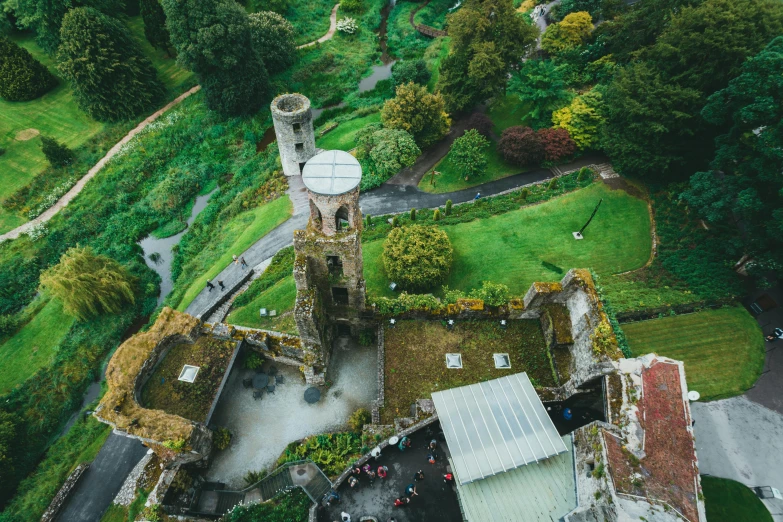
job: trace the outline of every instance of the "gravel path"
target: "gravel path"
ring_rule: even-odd
[[[133,129],[110,149],[103,158],[102,158],[63,196],[51,207],[34,219],[0,236],[0,242],[11,239],[15,239],[40,224],[48,221],[77,196],[86,185],[118,152],[121,148],[148,125],[170,109],[180,103],[195,92],[199,91],[201,87],[197,85],[184,93],[148,117]]]
[[[314,41],[301,45],[297,47],[299,49],[309,47],[317,44],[325,42],[331,39],[335,33],[336,29],[336,25],[337,11],[340,5],[338,2],[333,8],[330,15],[330,28],[325,35],[318,39]]]

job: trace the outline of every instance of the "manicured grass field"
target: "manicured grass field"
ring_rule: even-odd
[[[434,181],[431,171],[424,176],[417,187],[421,190],[432,193],[443,193],[456,191],[476,186],[491,181],[503,178],[526,171],[527,169],[507,163],[496,151],[497,142],[491,141],[485,153],[487,160],[487,166],[483,173],[466,181],[453,163],[451,153],[447,154],[433,169],[441,174],[434,175]]]
[[[709,522],[772,522],[772,516],[760,499],[746,486],[733,480],[709,476],[702,476],[701,479],[705,501],[706,516]]]
[[[249,304],[231,312],[225,322],[248,327],[274,330],[289,333],[296,333],[297,331],[295,323],[291,314],[281,317],[285,313],[293,310],[296,297],[296,289],[293,276],[289,275],[264,291]],[[277,317],[261,317],[259,313],[260,308],[265,308],[269,311],[277,310]]]
[[[64,313],[61,304],[58,300],[51,299],[33,317],[31,321],[22,328],[12,337],[0,344],[0,359],[3,363],[0,367],[0,393],[6,393],[32,375],[40,368],[50,363],[55,354],[59,343],[69,330],[74,320]]]
[[[407,416],[411,402],[421,398],[429,398],[432,392],[484,381],[520,372],[526,371],[534,386],[555,386],[553,371],[547,355],[542,331],[537,321],[510,321],[506,329],[502,329],[496,321],[461,321],[450,331],[439,321],[400,321],[394,328],[385,330],[385,405],[381,413],[383,423],[390,423],[396,417]],[[461,352],[463,369],[447,369],[445,365],[445,353]],[[492,353],[509,353],[512,369],[495,369]]]
[[[633,323],[625,323],[622,327],[634,356],[653,353],[684,361],[689,390],[697,390],[705,400],[724,398],[740,394],[752,386],[763,369],[765,355],[762,331],[751,315],[742,307],[720,309]]]
[[[380,111],[372,114],[340,123],[336,128],[317,140],[317,147],[327,150],[339,150],[348,151],[356,147],[356,134],[368,124],[380,122]]]
[[[183,312],[191,302],[205,286],[207,280],[217,276],[232,260],[232,255],[239,255],[259,239],[268,233],[290,217],[293,210],[292,204],[288,196],[284,195],[276,200],[238,215],[225,226],[210,248],[203,251],[199,257],[203,259],[202,266],[209,267],[199,275],[193,274],[187,274],[193,281],[186,291],[182,300],[176,308]]]
[[[619,190],[612,191],[601,182],[542,203],[499,215],[443,228],[449,236],[454,250],[454,259],[447,283],[449,287],[466,291],[480,286],[484,280],[507,284],[514,295],[523,295],[534,281],[559,281],[570,268],[593,268],[598,274],[611,274],[642,267],[650,256],[651,244],[649,215],[645,202]],[[389,296],[388,280],[383,272],[381,255],[383,239],[363,245],[364,268],[368,294]],[[581,241],[573,240],[572,233],[583,225],[601,197],[604,202]]]
[[[178,65],[175,58],[164,51],[154,48],[147,40],[144,33],[144,25],[141,16],[136,16],[128,19],[127,24],[136,40],[144,53],[152,62],[158,72],[158,77],[164,84],[169,91],[175,94],[169,97],[173,98],[184,90],[183,86],[195,78],[194,74]]]
[[[518,97],[513,95],[507,95],[491,104],[488,114],[495,125],[493,130],[499,136],[507,127],[522,125],[527,125],[526,118],[530,108],[523,104]]]

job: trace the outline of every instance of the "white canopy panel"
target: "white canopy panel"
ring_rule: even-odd
[[[354,189],[360,182],[362,173],[360,164],[356,158],[349,153],[339,150],[328,150],[320,153],[306,162],[302,172],[302,179],[306,187],[313,192],[324,195],[339,195]]]
[[[462,485],[542,460],[568,451],[525,372],[484,382],[433,393],[432,397],[453,459],[456,477]]]

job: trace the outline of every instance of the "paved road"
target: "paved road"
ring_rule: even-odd
[[[763,373],[753,388],[746,392],[745,397],[777,412],[783,414],[783,358],[783,339],[773,342],[765,342],[767,351],[766,361]],[[777,303],[777,307],[755,316],[765,335],[770,334],[775,327],[783,328],[783,288],[778,285],[773,288],[755,291],[742,303],[747,307],[762,295],[767,294]]]
[[[83,475],[57,519],[57,522],[98,522],[121,488],[128,474],[143,457],[147,453],[147,449],[138,440],[112,433],[107,439],[91,466]]]
[[[744,397],[736,397],[728,399],[705,403],[692,403],[697,453],[699,459],[700,473],[733,479],[749,486],[771,486],[783,490],[783,416]],[[775,520],[783,520],[783,500],[764,501]]]

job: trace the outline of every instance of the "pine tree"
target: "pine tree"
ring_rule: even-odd
[[[0,97],[10,101],[28,101],[39,97],[54,87],[57,83],[57,79],[25,49],[22,48],[5,36],[0,36]]]
[[[65,145],[58,142],[54,139],[45,136],[41,136],[41,148],[43,153],[49,162],[54,167],[61,167],[70,164],[73,160],[74,156],[72,151]]]
[[[114,121],[131,118],[152,107],[164,94],[163,84],[157,79],[155,67],[143,54],[124,25],[92,8],[77,8],[68,12],[63,21],[61,46],[58,55],[60,72],[71,82],[78,105],[92,117],[100,121]]]
[[[139,0],[140,13],[144,22],[145,36],[152,46],[158,49],[168,52],[171,45],[169,32],[165,25],[166,21],[165,13],[158,0]]]
[[[196,73],[203,88],[208,107],[225,115],[236,115],[256,112],[270,98],[270,85],[265,65],[253,46],[250,20],[243,8],[233,0],[162,0],[172,43],[178,52],[177,62]]]

